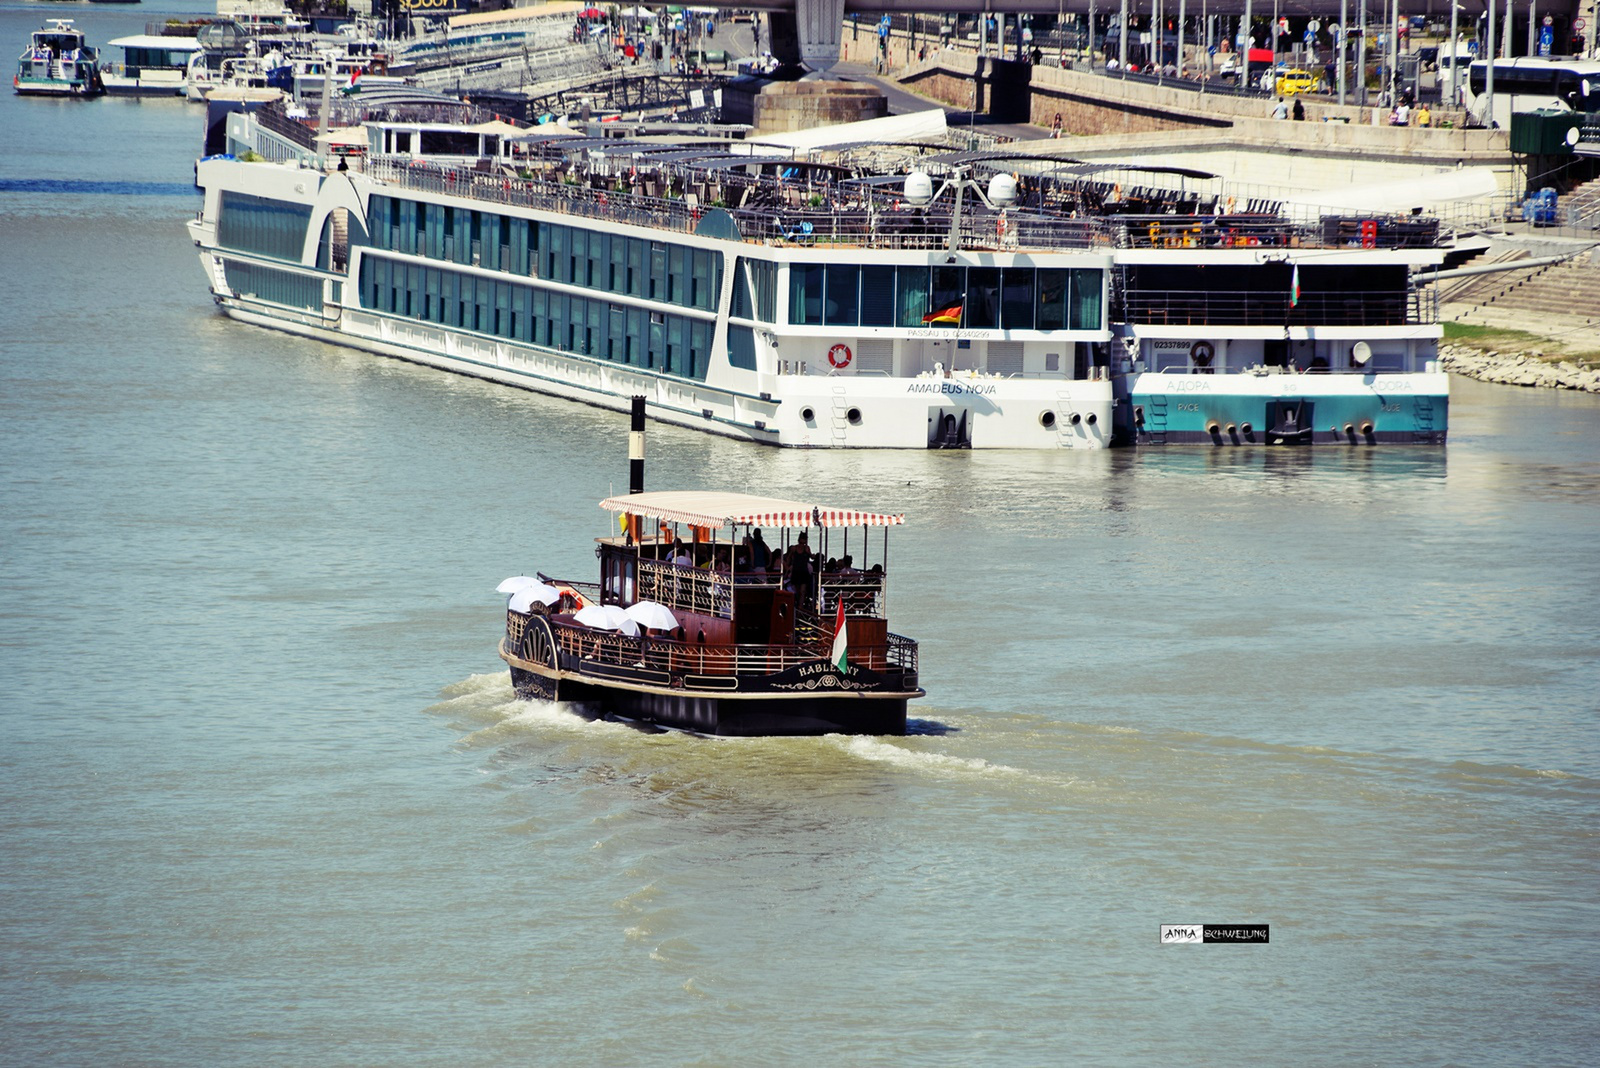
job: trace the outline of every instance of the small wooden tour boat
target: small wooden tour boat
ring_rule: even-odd
[[[520,576],[501,585],[508,594],[507,633],[499,648],[519,697],[589,704],[602,715],[710,735],[904,734],[908,700],[925,695],[918,685],[917,643],[889,631],[887,619],[887,527],[903,524],[903,515],[873,513],[725,492],[642,492],[609,498],[599,505],[618,516],[618,535],[599,539],[600,581],[593,583]]]

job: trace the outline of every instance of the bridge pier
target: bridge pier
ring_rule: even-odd
[[[839,60],[846,0],[795,0],[795,12],[773,12],[768,15],[770,45],[774,58],[784,65],[802,65],[816,77],[823,77]]]

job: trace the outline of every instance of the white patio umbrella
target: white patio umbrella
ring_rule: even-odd
[[[654,630],[673,630],[680,624],[672,612],[666,605],[654,601],[646,600],[637,602],[626,609],[626,614],[642,626]]]
[[[502,581],[496,588],[497,592],[508,594],[513,593],[528,585],[538,582],[538,579],[528,576],[513,576]]]
[[[534,579],[531,583],[513,592],[508,601],[508,610],[525,613],[534,601],[549,605],[554,604],[563,595],[556,588]]]
[[[580,624],[594,629],[619,631],[630,637],[636,637],[639,632],[639,625],[618,605],[589,605],[574,614],[573,619]]]

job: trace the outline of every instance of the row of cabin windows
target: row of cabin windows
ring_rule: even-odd
[[[920,327],[932,316],[952,312],[940,325],[1009,330],[1103,330],[1102,299],[1104,272],[1098,269],[1075,269],[1016,267],[909,266],[797,263],[790,266],[789,322],[796,325]]]
[[[303,309],[320,310],[323,305],[323,282],[321,278],[244,262],[224,260],[224,273],[227,286],[236,294]]]
[[[313,209],[309,206],[224,190],[221,194],[217,227],[217,242],[221,247],[291,262],[300,262]]]
[[[715,311],[721,283],[721,258],[712,251],[676,244],[500,215],[490,211],[374,195],[368,205],[368,228],[375,248],[530,276],[707,311]]]
[[[553,291],[531,285],[413,263],[400,262],[369,254],[362,257],[359,282],[363,308],[560,351],[595,357],[687,378],[704,380],[709,363],[714,326],[712,322]]]

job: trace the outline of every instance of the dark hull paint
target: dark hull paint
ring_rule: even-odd
[[[721,696],[703,692],[643,690],[600,684],[567,676],[557,680],[511,665],[513,686],[520,698],[569,701],[597,706],[604,714],[668,728],[721,736],[820,735],[834,733],[870,735],[904,735],[906,730],[907,702],[911,695],[824,694],[797,696],[754,694]]]

